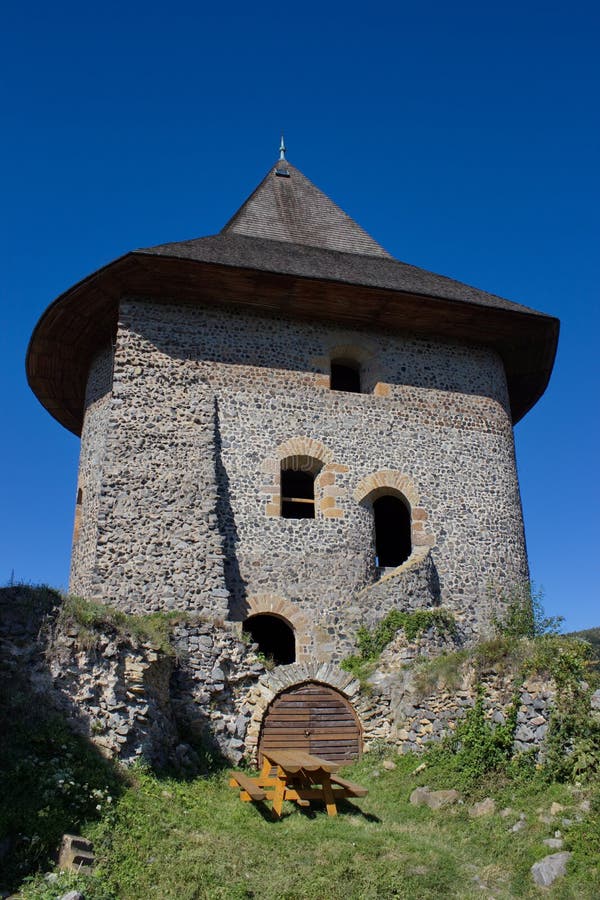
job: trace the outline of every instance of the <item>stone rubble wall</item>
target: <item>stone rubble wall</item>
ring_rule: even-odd
[[[256,653],[257,646],[243,639],[238,623],[226,623],[216,628],[211,622],[195,625],[182,622],[174,630],[173,643],[178,659],[178,665],[171,684],[171,704],[181,733],[237,764],[247,752],[246,741],[250,712],[247,698],[259,678],[265,671],[265,666]]]
[[[95,633],[93,643],[78,626],[61,626],[57,616],[60,600],[58,593],[54,608],[41,609],[30,602],[30,589],[0,589],[0,679],[25,679],[35,700],[59,710],[75,730],[89,738],[103,753],[128,764],[141,756],[159,767],[168,764],[193,769],[198,761],[190,743],[217,751],[234,764],[256,757],[262,720],[271,702],[282,690],[313,680],[338,690],[350,701],[360,721],[365,750],[380,742],[397,746],[398,752],[418,751],[452,730],[476,701],[478,680],[472,666],[464,664],[456,687],[438,686],[421,694],[411,664],[422,657],[430,657],[456,649],[461,640],[432,629],[409,643],[401,632],[381,655],[379,667],[370,680],[370,690],[363,690],[353,676],[332,663],[306,662],[283,666],[267,671],[254,646],[243,639],[238,623],[195,622],[183,616],[175,625],[172,634],[173,656],[158,651],[147,641],[109,629]],[[517,689],[519,699],[515,751],[543,748],[555,697],[554,683],[535,676],[515,684],[515,673],[488,672],[482,679],[487,717],[492,723],[503,724]],[[591,697],[592,709],[600,710],[600,690]]]
[[[470,671],[457,688],[441,690],[422,698],[404,687],[392,691],[391,705],[393,718],[392,737],[402,752],[419,752],[431,741],[439,740],[446,734],[454,730],[462,717],[475,705],[477,694],[474,672]],[[517,686],[518,702],[517,725],[514,744],[516,752],[540,748],[547,732],[556,689],[552,682],[536,679],[527,679]],[[496,724],[504,724],[509,709],[515,698],[514,678],[495,675],[483,680],[485,714],[489,721]]]
[[[182,609],[239,621],[256,610],[256,596],[276,596],[301,609],[310,625],[297,639],[306,657],[321,662],[337,662],[351,652],[356,629],[370,617],[373,600],[380,616],[397,606],[409,609],[429,604],[432,592],[463,620],[466,633],[484,633],[497,604],[487,585],[506,590],[527,580],[528,574],[507,392],[501,360],[492,350],[439,341],[269,318],[246,312],[134,300],[122,301],[108,417],[103,420],[104,434],[86,424],[81,459],[103,454],[97,546],[92,571],[84,571],[92,556],[74,560],[74,584],[91,584],[90,597],[109,600],[129,612]],[[379,472],[388,472],[394,483],[411,483],[415,553],[429,546],[436,583],[424,578],[420,598],[408,572],[376,586],[373,522],[369,498],[355,499],[358,487]],[[275,516],[277,450],[295,440],[322,448],[323,475],[316,478],[316,518],[295,520]],[[351,394],[328,389],[329,360],[343,351],[362,360],[367,393]]]
[[[101,497],[97,515],[98,525],[97,548],[93,571],[88,575],[90,599],[106,600],[132,613],[180,610],[227,618],[229,595],[225,584],[223,543],[217,518],[217,485],[214,432],[215,406],[213,393],[195,372],[192,378],[183,360],[169,359],[166,366],[159,353],[140,347],[132,334],[122,327],[119,336],[104,450]]]
[[[63,633],[55,631],[49,651],[49,670],[55,695],[65,701],[62,705],[76,711],[72,718],[78,731],[88,737],[107,756],[129,763],[140,757],[160,767],[168,764],[179,741],[176,724],[170,706],[169,686],[173,665],[172,658],[156,652],[150,645],[122,638],[110,633],[100,636],[97,644],[89,650],[82,647],[78,628],[72,628]]]
[[[429,742],[438,740],[455,729],[460,719],[476,704],[479,686],[483,689],[484,708],[487,719],[494,724],[504,724],[510,707],[514,702],[518,703],[514,748],[519,752],[541,747],[547,732],[556,694],[554,681],[534,676],[522,680],[515,671],[492,671],[479,676],[468,661],[459,665],[457,683],[449,686],[439,681],[432,690],[425,690],[419,682],[419,668],[413,668],[413,663],[460,649],[463,641],[460,631],[456,636],[441,634],[432,629],[410,643],[401,631],[382,653],[377,670],[370,679],[374,693],[380,695],[389,704],[390,740],[396,744],[400,752],[420,752]]]
[[[357,616],[361,616],[365,625],[370,628],[374,628],[390,609],[397,609],[407,612],[419,609],[430,609],[440,605],[440,589],[437,573],[430,549],[426,547],[418,547],[405,563],[386,574],[376,582],[363,589],[352,602]]]
[[[113,359],[113,347],[108,345],[95,357],[91,364],[86,391],[86,412],[81,439],[79,466],[76,494],[81,490],[81,504],[76,506],[75,516],[78,534],[74,531],[71,561],[70,592],[82,596],[90,596],[93,573],[95,569],[98,540],[98,524],[103,472],[106,460],[105,444],[109,429],[111,401]]]

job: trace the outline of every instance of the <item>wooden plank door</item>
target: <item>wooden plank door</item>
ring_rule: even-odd
[[[359,757],[361,752],[361,740],[360,727],[354,711],[348,702],[338,691],[321,684],[310,682],[283,692],[277,696],[267,711],[263,720],[259,745],[259,762],[262,762],[262,750],[300,750],[337,762],[348,762]]]

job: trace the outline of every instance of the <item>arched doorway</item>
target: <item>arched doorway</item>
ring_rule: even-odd
[[[258,644],[259,650],[268,660],[272,660],[275,665],[285,665],[295,662],[295,638],[293,628],[281,617],[266,613],[260,613],[248,617],[243,624],[243,631],[250,635],[252,641]]]
[[[282,692],[276,697],[267,710],[263,719],[259,743],[259,759],[262,763],[262,750],[301,750],[326,759],[339,762],[349,762],[358,758],[362,750],[361,728],[352,706],[340,692],[317,682],[308,682]]]
[[[373,505],[377,567],[382,568],[397,567],[407,560],[412,553],[411,536],[411,516],[409,507],[400,497],[390,494],[386,494],[374,500]]]

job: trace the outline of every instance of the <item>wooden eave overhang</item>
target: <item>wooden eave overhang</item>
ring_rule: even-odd
[[[443,337],[494,348],[502,358],[506,371],[513,421],[518,422],[545,391],[552,369],[558,340],[559,320],[526,309],[509,309],[404,291],[264,270],[134,251],[105,266],[61,295],[42,315],[29,342],[26,363],[28,383],[44,407],[64,426],[77,435],[81,434],[87,377],[93,355],[116,337],[119,301],[125,297],[214,306],[227,305],[271,315],[332,322],[339,325]]]

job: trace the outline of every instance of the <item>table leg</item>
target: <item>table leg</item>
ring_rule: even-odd
[[[323,772],[322,775],[322,790],[327,810],[328,816],[337,816],[337,808],[335,799],[330,779],[330,774]]]
[[[286,773],[278,766],[277,774],[277,778],[274,791],[273,804],[273,814],[275,818],[280,818],[281,815],[286,786]]]
[[[264,786],[269,784],[271,780],[270,778],[271,764],[269,760],[264,756],[262,767],[261,774],[259,778],[259,785]]]

